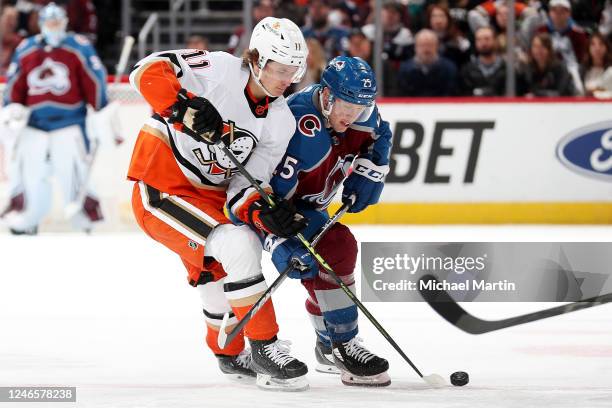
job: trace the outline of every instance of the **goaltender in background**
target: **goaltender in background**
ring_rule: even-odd
[[[467,291],[471,290],[488,291],[516,291],[516,283],[504,279],[496,282],[488,282],[483,279],[480,280],[472,279],[461,282],[449,282],[446,280],[439,280],[421,281],[416,282],[404,279],[396,282],[385,282],[379,279],[374,281],[372,286],[375,291],[404,291],[427,290],[443,290],[448,292],[457,291]]]

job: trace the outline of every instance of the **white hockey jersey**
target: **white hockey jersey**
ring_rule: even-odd
[[[131,82],[153,108],[155,113],[143,127],[135,148],[128,176],[132,180],[140,180],[168,194],[206,194],[213,190],[227,191],[227,205],[234,214],[255,191],[221,150],[216,146],[196,141],[190,136],[174,128],[166,119],[170,114],[169,109],[176,100],[176,96],[180,88],[207,99],[213,104],[223,118],[225,134],[229,132],[230,123],[234,124],[234,138],[229,141],[229,148],[253,177],[263,186],[268,188],[273,171],[283,156],[296,127],[296,122],[283,97],[255,100],[247,88],[250,70],[242,64],[242,60],[224,52],[209,52],[191,49],[159,52],[139,61],[129,78]],[[173,163],[169,162],[168,155],[172,156]],[[178,165],[181,174],[175,174]],[[160,147],[160,142],[168,148]]]

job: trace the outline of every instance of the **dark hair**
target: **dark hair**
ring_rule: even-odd
[[[425,27],[431,29],[431,17],[435,9],[440,9],[446,16],[448,23],[446,33],[451,39],[455,39],[459,34],[459,32],[454,20],[450,14],[449,8],[443,4],[434,4],[429,5],[426,10],[425,15]]]
[[[541,43],[544,48],[546,48],[549,54],[549,57],[546,63],[547,68],[548,67],[555,63],[557,59],[555,52],[553,48],[551,36],[545,32],[539,32],[534,35],[532,39],[530,44],[529,59],[530,63],[534,64],[535,62],[531,54],[531,49],[533,45],[534,40],[538,39]]]
[[[404,6],[401,4],[395,1],[386,1],[382,6],[382,8],[387,10],[396,12],[398,14],[403,18],[404,14]]]
[[[599,32],[595,32],[590,36],[588,44],[588,51],[584,59],[584,67],[589,70],[593,65],[593,61],[590,52],[590,45],[594,39],[599,39],[603,43],[606,48],[606,52],[603,59],[604,69],[605,69],[612,65],[612,46],[606,37]]]

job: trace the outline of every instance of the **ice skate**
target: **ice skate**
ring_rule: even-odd
[[[387,372],[389,365],[387,360],[377,356],[366,349],[361,343],[361,338],[355,337],[347,342],[341,343],[334,343],[333,352],[334,362],[341,372],[341,380],[345,385],[381,387],[390,385],[391,381]]]
[[[229,378],[236,381],[248,383],[252,383],[255,382],[256,374],[251,367],[252,360],[251,355],[251,349],[244,349],[239,355],[231,356],[218,354],[217,357],[220,370]]]
[[[252,351],[252,368],[257,374],[257,378],[256,383],[258,387],[268,390],[287,391],[302,391],[308,389],[309,385],[305,377],[308,370],[306,365],[289,354],[289,348],[290,342],[278,340],[276,336],[269,340],[250,340]]]

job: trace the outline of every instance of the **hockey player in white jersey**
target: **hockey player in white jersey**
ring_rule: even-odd
[[[292,236],[305,227],[305,222],[292,205],[280,199],[272,209],[223,152],[218,143],[224,143],[262,187],[271,192],[269,181],[296,127],[296,122],[281,94],[292,84],[300,81],[306,68],[307,48],[299,28],[289,20],[269,17],[259,22],[252,33],[248,52],[241,59],[223,52],[208,52],[194,49],[158,52],[139,62],[130,76],[131,82],[154,110],[154,115],[143,126],[136,142],[127,178],[135,181],[132,203],[137,222],[147,234],[179,255],[187,270],[189,283],[200,291],[207,328],[206,343],[216,356],[224,373],[246,379],[257,374],[257,384],[265,389],[302,390],[308,387],[305,377],[307,366],[290,355],[286,343],[277,339],[278,328],[272,303],[268,301],[245,327],[243,335],[250,340],[251,350],[245,349],[244,336],[238,336],[222,350],[217,344],[218,332],[224,313],[230,313],[229,330],[244,315],[267,288],[261,269],[261,243],[254,229],[285,237]],[[224,208],[247,225],[233,225],[224,212]]]
[[[58,183],[66,206],[76,204],[77,210],[69,215],[75,229],[89,230],[94,222],[102,218],[98,200],[90,193],[86,195],[92,139],[85,133],[87,110],[87,105],[98,111],[106,106],[106,72],[89,41],[82,36],[66,32],[67,19],[66,12],[52,2],[40,11],[39,23],[41,34],[27,38],[17,48],[8,71],[8,81],[4,96],[3,121],[17,123],[26,111],[29,116],[25,126],[20,132],[13,127],[16,138],[9,176],[11,200],[3,218],[14,234],[36,234],[39,225],[52,207],[52,177]]]

